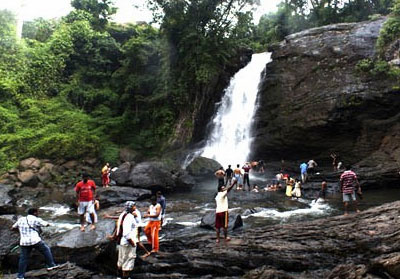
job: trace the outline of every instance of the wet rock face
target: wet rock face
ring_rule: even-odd
[[[398,166],[399,150],[395,152],[400,133],[398,108],[400,103],[400,94],[393,89],[394,84],[385,77],[373,77],[356,71],[356,66],[359,61],[366,58],[373,58],[376,52],[375,46],[379,31],[385,19],[370,22],[337,24],[309,30],[288,36],[280,45],[274,47],[272,56],[273,61],[267,65],[259,97],[260,106],[256,115],[254,130],[253,156],[259,158],[294,160],[314,157],[317,161],[330,160],[329,155],[332,151],[336,152],[344,163],[356,165],[361,169],[365,163],[374,168],[379,168],[379,176],[391,181],[399,179],[393,171],[393,166]]]
[[[121,165],[116,171],[112,173],[111,178],[119,185],[128,186],[136,188],[141,188],[154,191],[156,190],[160,190],[164,192],[183,191],[191,190],[195,182],[193,178],[185,171],[177,167],[170,166],[162,162],[153,162],[149,161],[133,165],[132,163],[127,162]]]

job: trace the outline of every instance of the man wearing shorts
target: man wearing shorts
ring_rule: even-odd
[[[218,192],[215,198],[216,202],[216,216],[215,220],[216,234],[217,237],[216,242],[219,243],[220,239],[220,229],[222,228],[224,231],[224,239],[227,241],[231,240],[227,236],[228,220],[229,222],[228,211],[228,200],[227,196],[230,190],[233,188],[234,184],[233,184],[227,188],[226,189],[224,185],[219,186],[218,188]]]
[[[86,224],[85,215],[87,213],[89,213],[91,221],[90,231],[96,229],[95,222],[95,215],[94,217],[95,209],[95,204],[94,206],[95,198],[95,194],[96,186],[94,181],[89,179],[88,174],[84,173],[82,176],[82,181],[78,182],[75,187],[75,192],[77,193],[78,213],[80,217],[80,221],[81,225],[80,229],[83,233],[85,230],[85,222]]]
[[[120,278],[122,272],[122,279],[128,279],[134,267],[136,256],[136,245],[139,241],[138,236],[138,224],[136,218],[136,203],[132,201],[127,201],[125,204],[125,212],[121,213],[118,220],[118,224],[122,224],[122,235],[118,249],[118,260],[117,264],[118,272],[118,278]],[[121,226],[117,226],[117,230],[119,230]],[[119,234],[119,231],[116,233]]]
[[[340,178],[340,182],[341,190],[343,196],[344,208],[344,215],[348,215],[348,204],[351,200],[355,205],[356,212],[360,212],[358,208],[358,203],[356,197],[356,190],[361,196],[361,188],[356,175],[353,171],[351,171],[349,166],[347,166],[346,169],[342,174]]]

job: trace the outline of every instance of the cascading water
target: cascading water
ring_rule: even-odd
[[[267,63],[271,60],[271,53],[262,53],[253,55],[250,63],[238,72],[232,78],[213,121],[213,128],[209,138],[201,156],[214,159],[225,167],[230,163],[233,167],[237,164],[243,164],[248,158],[251,142],[250,129],[252,125],[253,118],[257,108],[256,104],[258,89],[261,77],[261,73]]]

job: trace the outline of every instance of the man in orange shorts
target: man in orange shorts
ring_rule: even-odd
[[[145,218],[149,218],[150,220],[146,227],[145,227],[144,231],[147,237],[148,241],[152,246],[152,249],[150,253],[157,253],[159,250],[159,233],[161,222],[161,206],[158,202],[157,204],[157,199],[154,195],[151,198],[151,204],[148,211],[147,212],[144,216]]]
[[[226,189],[224,185],[219,186],[218,188],[218,192],[215,198],[216,202],[216,216],[215,220],[216,234],[217,238],[216,242],[219,243],[220,239],[220,229],[223,228],[224,232],[224,238],[227,242],[231,239],[227,237],[227,231],[229,219],[228,214],[228,200],[227,195],[233,187],[235,185],[233,184],[227,188]]]

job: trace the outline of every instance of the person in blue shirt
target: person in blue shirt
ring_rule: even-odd
[[[308,165],[304,162],[300,165],[301,174],[301,178],[303,185],[307,180],[307,173]]]

